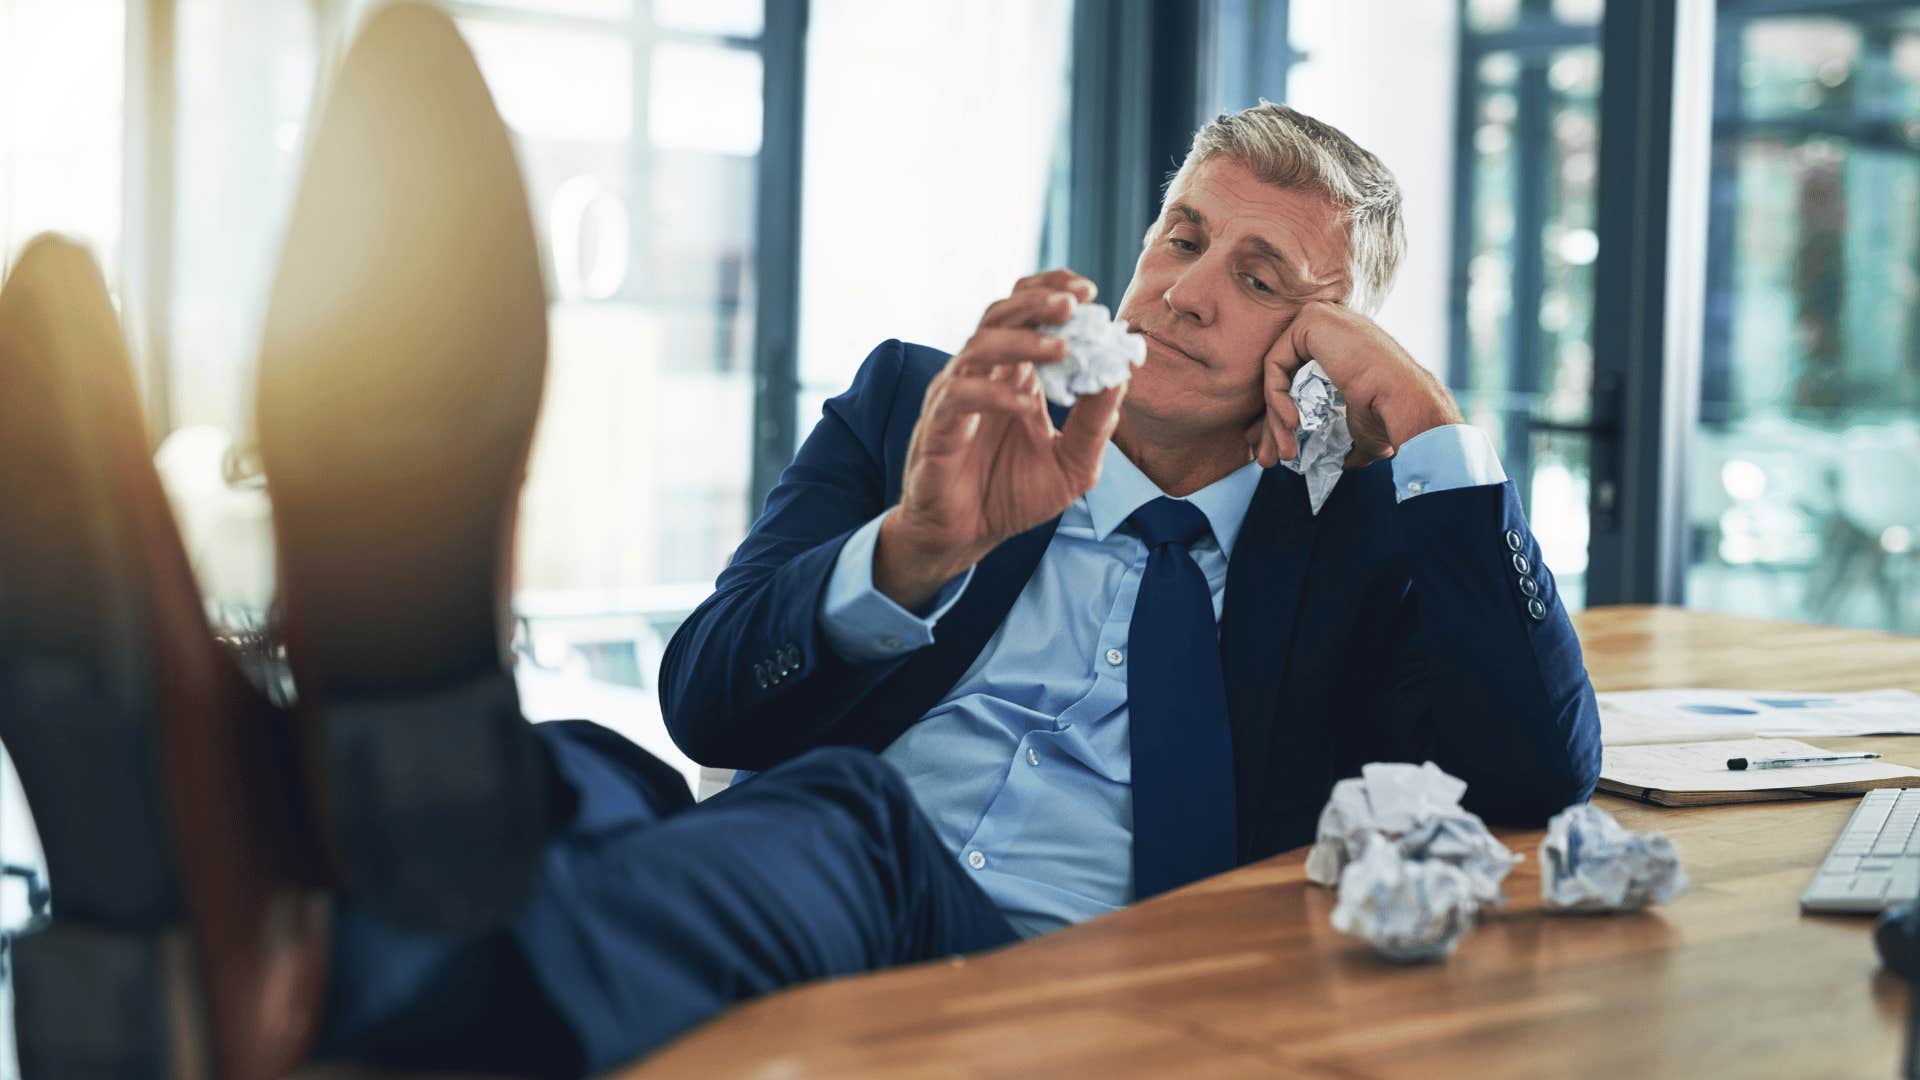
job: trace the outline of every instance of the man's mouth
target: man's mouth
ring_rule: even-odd
[[[1149,331],[1143,330],[1139,332],[1152,343],[1171,353],[1177,358],[1205,366],[1207,362],[1198,356],[1180,347]]]

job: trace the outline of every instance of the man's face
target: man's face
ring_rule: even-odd
[[[1148,338],[1147,361],[1133,373],[1123,412],[1160,429],[1207,434],[1229,427],[1241,431],[1264,413],[1261,360],[1306,302],[1342,300],[1348,295],[1346,236],[1333,205],[1322,195],[1263,184],[1244,164],[1218,157],[1201,164],[1168,193],[1162,215],[1151,230],[1118,314]]]

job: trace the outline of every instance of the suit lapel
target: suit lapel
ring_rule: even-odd
[[[1237,540],[1229,566],[1222,618],[1222,652],[1234,749],[1236,796],[1243,859],[1254,836],[1255,816],[1265,801],[1276,696],[1286,674],[1299,599],[1316,532],[1303,477],[1278,466],[1265,471]]]

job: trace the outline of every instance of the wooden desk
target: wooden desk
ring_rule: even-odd
[[[1907,997],[1904,984],[1878,970],[1866,918],[1801,916],[1796,898],[1854,806],[1853,799],[1664,810],[1605,796],[1599,801],[1635,830],[1662,829],[1677,842],[1694,885],[1670,906],[1629,916],[1542,916],[1538,907],[1537,830],[1504,833],[1503,840],[1528,857],[1507,880],[1508,908],[1485,919],[1446,963],[1394,967],[1330,928],[1331,893],[1304,880],[1304,851],[1285,854],[1049,936],[982,956],[818,984],[747,1004],[665,1049],[624,1076],[930,1077],[1147,1075],[1316,1077],[1587,1076],[1634,1080],[1658,1076],[1892,1076],[1899,1064]],[[1595,685],[1604,690],[1690,685],[1821,690],[1920,687],[1920,640],[1649,607],[1593,611],[1576,618]],[[1872,745],[1903,762],[1920,766],[1920,737],[1828,740],[1829,746]]]

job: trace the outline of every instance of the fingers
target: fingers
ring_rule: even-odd
[[[1036,413],[1045,418],[1044,399],[1038,379],[1029,363],[1016,363],[993,369],[983,374],[971,374],[952,368],[938,376],[929,387],[923,406],[921,429],[927,432],[934,448],[950,449],[979,431],[981,415],[1014,416]]]
[[[1262,386],[1263,414],[1248,428],[1247,437],[1256,459],[1263,468],[1270,468],[1282,460],[1293,460],[1298,454],[1297,432],[1302,424],[1298,409],[1291,396],[1292,377],[1307,361],[1295,342],[1291,325],[1269,349],[1262,361]]]
[[[981,327],[994,326],[1026,327],[1066,322],[1075,302],[1090,302],[1098,291],[1091,281],[1069,270],[1057,269],[1019,279],[1008,297],[989,306],[980,323]]]
[[[1030,289],[1041,289],[1072,292],[1081,303],[1091,302],[1097,294],[1097,288],[1092,281],[1068,269],[1058,268],[1022,278],[1016,283],[1014,293]]]
[[[1003,378],[979,377],[964,377],[951,379],[942,387],[936,401],[932,403],[936,414],[1001,412],[1016,413],[1031,409],[1038,391],[1038,383],[1029,368]]]
[[[1298,431],[1302,423],[1297,404],[1292,397],[1290,381],[1282,379],[1277,382],[1269,380],[1263,388],[1268,415],[1276,420],[1287,432]]]
[[[1079,398],[1069,412],[1055,446],[1055,452],[1064,469],[1083,493],[1092,487],[1098,476],[1105,447],[1117,425],[1128,384],[1122,385]]]
[[[1064,324],[1070,316],[1076,297],[1073,292],[1055,289],[1037,288],[1016,290],[1013,294],[989,306],[979,323],[981,327],[1029,327]]]
[[[1277,385],[1283,393],[1290,389],[1292,376],[1312,358],[1307,346],[1313,320],[1309,315],[1310,306],[1301,311],[1278,337],[1262,359],[1262,370],[1269,396]]]
[[[1295,460],[1299,451],[1297,436],[1297,417],[1291,425],[1278,419],[1273,409],[1269,409],[1248,428],[1247,439],[1256,459],[1263,468],[1271,468],[1282,460]]]
[[[1350,450],[1343,463],[1344,469],[1359,469],[1382,459],[1394,457],[1395,449],[1388,446],[1383,450],[1363,446],[1356,443],[1355,447]]]
[[[1281,460],[1294,460],[1298,453],[1298,433],[1302,423],[1297,406],[1290,395],[1290,383],[1282,377],[1279,386],[1270,380],[1265,389],[1266,409],[1261,419],[1261,442],[1255,453],[1263,467],[1271,467]]]
[[[1021,364],[1055,364],[1066,355],[1067,346],[1063,339],[1031,329],[1004,327],[982,327],[950,364],[950,369],[961,375],[983,375],[998,367]]]

